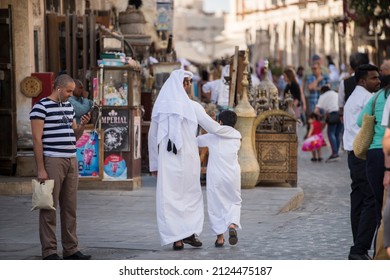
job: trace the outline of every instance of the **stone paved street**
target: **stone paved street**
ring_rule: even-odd
[[[172,250],[170,246],[160,247],[155,215],[155,177],[143,176],[143,187],[136,191],[79,191],[78,230],[80,247],[83,252],[92,254],[94,259],[114,260],[127,259],[238,259],[289,260],[346,260],[352,239],[349,222],[349,174],[346,162],[346,152],[340,152],[341,161],[329,163],[314,163],[310,162],[311,154],[299,152],[298,188],[270,185],[242,191],[243,202],[242,211],[242,222],[243,230],[239,232],[239,244],[233,247],[227,244],[222,248],[214,248],[215,237],[210,234],[206,214],[204,229],[201,239],[204,244],[202,249],[194,249],[187,245],[183,251],[177,252]],[[31,196],[0,196],[0,259],[40,259],[40,249],[38,233],[38,211],[30,212],[31,204]],[[299,200],[298,209],[282,213],[278,212],[294,200]],[[329,156],[330,150],[327,146],[323,152],[323,158]],[[299,141],[302,142],[303,129],[300,128]],[[296,199],[302,197],[302,191],[305,199]]]

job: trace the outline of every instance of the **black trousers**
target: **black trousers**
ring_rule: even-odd
[[[376,215],[378,227],[382,217],[382,209],[384,190],[383,181],[385,169],[384,156],[383,150],[380,148],[372,149],[368,150],[367,155],[366,166],[367,178],[369,183],[371,187],[375,198],[376,204]]]
[[[366,254],[371,247],[377,224],[376,220],[375,201],[374,193],[368,183],[366,171],[366,161],[356,157],[353,152],[348,152],[348,165],[350,172],[350,176],[352,181],[351,186],[351,192],[350,196],[351,202],[351,211],[350,215],[353,238],[354,245],[350,248],[350,254]]]

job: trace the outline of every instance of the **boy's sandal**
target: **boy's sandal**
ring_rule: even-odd
[[[235,228],[229,228],[229,244],[232,245],[236,245],[238,241],[237,232]]]
[[[224,243],[224,240],[222,243],[218,243],[218,238],[215,242],[215,247],[220,248],[218,247],[223,247]]]
[[[178,242],[174,242],[173,245],[173,250],[180,250],[184,249],[184,245],[183,241],[176,241]],[[176,245],[176,243],[178,243],[181,245]]]

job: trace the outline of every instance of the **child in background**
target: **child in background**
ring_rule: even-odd
[[[237,233],[236,229],[241,228],[240,222],[241,204],[241,175],[240,166],[238,162],[238,154],[241,144],[241,134],[233,128],[237,120],[237,115],[232,111],[225,110],[221,112],[218,117],[220,124],[231,128],[229,132],[223,137],[208,133],[197,137],[199,147],[208,147],[209,153],[206,182],[207,198],[208,212],[212,233],[218,236],[215,242],[215,247],[222,247],[224,244],[224,235],[225,231],[229,230],[229,245],[235,245],[238,241]]]
[[[302,148],[303,151],[310,151],[312,152],[312,156],[311,161],[317,161],[321,162],[323,160],[321,156],[321,150],[322,146],[326,146],[326,144],[322,134],[322,128],[323,130],[322,124],[318,119],[318,115],[314,113],[311,113],[308,118],[308,122],[310,126],[309,129],[307,136],[303,143]]]

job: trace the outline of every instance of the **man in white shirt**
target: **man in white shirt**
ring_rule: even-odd
[[[371,97],[373,92],[379,90],[380,85],[379,72],[376,66],[368,64],[360,65],[355,73],[357,85],[351,95],[348,99],[344,107],[344,133],[343,138],[344,148],[348,153],[348,166],[350,170],[350,176],[352,181],[351,186],[351,223],[354,245],[351,247],[348,259],[353,260],[367,260],[372,259],[368,255],[368,251],[371,247],[376,228],[375,199],[373,192],[367,180],[366,171],[366,161],[356,157],[353,152],[353,142],[360,128],[357,124],[357,119],[362,109]]]
[[[202,86],[203,93],[204,92],[211,92],[211,99],[210,97],[211,102],[221,107],[227,107],[229,104],[229,87],[226,83],[225,77],[229,77],[230,75],[230,67],[229,65],[225,65],[222,70],[221,76],[220,79],[208,82]]]

